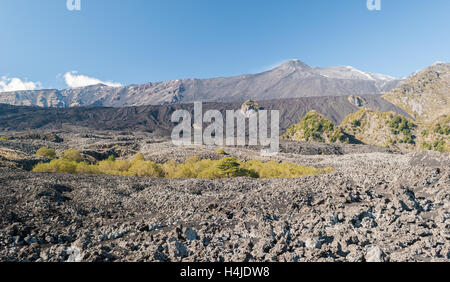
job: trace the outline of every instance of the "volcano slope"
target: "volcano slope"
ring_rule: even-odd
[[[0,261],[334,261],[450,261],[450,233],[450,156],[446,154],[428,151],[406,154],[393,153],[382,148],[359,145],[334,145],[307,143],[286,143],[282,141],[281,152],[271,160],[286,161],[317,167],[333,167],[333,173],[295,179],[259,179],[241,178],[212,180],[192,179],[159,179],[98,175],[80,175],[35,173],[5,165],[0,168]],[[57,144],[48,139],[27,137],[0,140],[2,150],[13,150],[24,159],[36,161],[33,150],[43,145],[55,147],[58,152],[72,146],[85,153],[97,152],[97,157],[113,152],[124,159],[139,151],[149,159],[161,162],[170,157],[181,161],[190,155],[217,158],[216,148],[198,146],[177,148],[165,141],[152,139],[146,135],[122,136],[115,134],[90,133],[86,134],[62,134]],[[242,160],[260,158],[256,148],[225,148],[227,153]]]
[[[193,114],[194,107],[192,103],[170,105],[115,108],[95,107],[51,108],[44,108],[24,106],[15,106],[0,104],[0,131],[53,130],[67,130],[74,132],[73,127],[82,127],[94,130],[103,130],[152,132],[156,136],[170,136],[174,125],[171,121],[171,117],[174,111],[182,109],[188,111]],[[382,112],[392,111],[410,117],[407,113],[384,99],[379,95],[367,95],[365,96],[355,96],[307,97],[292,99],[271,100],[258,102],[259,106],[267,111],[280,110],[280,128],[282,132],[293,124],[299,122],[302,117],[311,110],[316,110],[338,125],[347,115],[358,111],[361,107],[365,107]],[[241,110],[242,102],[236,103],[203,103],[204,113],[208,110],[219,110],[224,117],[227,110]],[[355,99],[359,102],[352,101]]]

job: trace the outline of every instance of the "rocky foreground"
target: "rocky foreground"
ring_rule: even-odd
[[[378,149],[371,152],[355,151],[325,155],[302,155],[303,149],[293,150],[292,144],[275,158],[280,161],[287,161],[318,167],[333,166],[334,173],[297,179],[256,179],[241,178],[221,180],[179,179],[156,179],[98,175],[39,174],[12,168],[0,168],[0,261],[352,261],[450,261],[450,155],[433,152],[398,154]],[[136,149],[153,159],[169,154],[176,156],[190,150],[175,148],[166,143],[144,144]],[[243,159],[257,157],[258,151],[247,149],[229,149],[229,153]],[[213,154],[214,149],[196,147],[198,155]]]

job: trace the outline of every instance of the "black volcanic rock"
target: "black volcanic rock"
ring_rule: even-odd
[[[193,104],[185,104],[115,108],[95,107],[49,108],[15,106],[0,104],[0,131],[14,131],[40,129],[50,130],[55,129],[62,129],[68,126],[74,126],[100,130],[118,130],[152,132],[159,136],[169,136],[173,125],[170,120],[173,112],[178,109],[185,109],[193,113]],[[289,126],[300,121],[303,116],[312,109],[317,111],[336,124],[340,123],[348,114],[358,111],[358,107],[352,104],[347,97],[312,97],[293,99],[267,100],[258,102],[259,106],[267,110],[280,110],[280,133],[285,131]],[[393,111],[403,115],[408,116],[405,112],[377,95],[369,95],[362,98],[366,101],[365,106],[378,111]],[[206,103],[202,106],[204,111],[212,109],[220,110],[225,118],[225,110],[241,110],[241,103]]]

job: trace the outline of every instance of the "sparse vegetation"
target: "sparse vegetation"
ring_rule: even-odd
[[[63,154],[64,159],[76,162],[81,162],[83,159],[81,154],[78,150],[74,149],[67,149]]]
[[[433,149],[432,145],[428,143],[425,141],[423,141],[422,144],[422,148],[426,150],[431,150]]]
[[[218,148],[220,149],[217,149],[216,153],[219,155],[228,155],[224,149],[222,148]]]
[[[399,142],[402,143],[411,144],[415,144],[415,140],[414,142],[415,137],[413,134],[414,129],[417,127],[415,124],[404,117],[400,115],[397,115],[391,119],[389,123],[389,126],[393,135],[399,135],[400,133],[403,135],[403,139],[400,139]]]
[[[283,138],[288,139],[299,141],[303,140],[306,141],[312,141],[333,143],[337,142],[346,143],[350,143],[352,138],[341,129],[340,127],[336,126],[330,121],[315,111],[311,111],[305,115],[299,123],[289,127],[285,134],[284,133]]]
[[[220,160],[201,159],[196,156],[188,158],[184,163],[179,164],[172,160],[162,164],[158,164],[154,162],[145,160],[142,155],[138,154],[131,161],[110,159],[93,164],[72,160],[66,158],[56,159],[48,163],[41,163],[35,166],[33,172],[53,172],[87,174],[106,174],[128,176],[149,177],[158,178],[162,177],[171,178],[194,178],[211,179],[241,177],[264,178],[294,178],[332,172],[332,168],[320,169],[290,163],[264,162],[257,160],[242,162],[233,157],[227,157]]]
[[[445,124],[441,125],[440,123],[437,123],[435,126],[434,132],[442,135],[448,135],[446,136],[450,135],[450,128],[449,126]]]
[[[36,165],[33,169],[33,171],[38,172],[52,172],[71,173],[76,173],[77,171],[77,167],[79,163],[66,159],[55,159],[48,163],[40,163]]]
[[[264,162],[257,160],[252,160],[241,164],[241,168],[255,173],[261,178],[295,178],[314,175],[319,174],[332,172],[332,168],[319,169],[291,163],[279,163],[274,161]]]
[[[355,127],[360,127],[361,125],[361,121],[357,119],[356,119],[352,121],[351,122],[352,126]]]
[[[450,89],[448,81],[449,68],[449,64],[441,64],[432,66],[411,76],[396,88],[383,95],[385,99],[402,109],[413,117],[417,122],[432,123],[441,116],[449,113],[450,94],[448,95]]]
[[[159,165],[154,162],[150,161],[136,161],[128,170],[128,175],[134,176],[145,177],[164,177],[164,172],[160,165]]]
[[[41,147],[36,153],[36,155],[40,157],[44,157],[49,159],[53,159],[56,158],[56,153],[54,149],[49,148],[45,147]]]
[[[446,115],[441,116],[438,120],[433,123],[417,122],[394,112],[379,112],[369,109],[363,108],[358,111],[347,115],[339,126],[334,125],[324,117],[318,113],[314,111],[309,112],[301,121],[301,122],[290,127],[283,136],[283,138],[298,141],[313,141],[331,143],[337,142],[346,143],[359,143],[376,145],[403,151],[432,150],[443,152],[450,152],[450,143],[447,136],[450,134],[450,117]]]
[[[305,131],[305,136],[306,140],[309,140],[310,138],[315,139],[322,139],[321,134],[321,133],[332,132],[334,131],[334,125],[328,120],[323,118],[319,115],[314,113],[309,113],[304,117],[303,122],[303,128]]]
[[[446,151],[445,147],[446,149],[446,142],[443,140],[437,140],[433,142],[433,149],[440,152],[444,152]]]

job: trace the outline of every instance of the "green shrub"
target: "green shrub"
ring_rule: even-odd
[[[230,157],[226,157],[228,158],[224,158],[218,162],[217,167],[220,173],[220,174],[224,175],[229,178],[230,177],[235,177],[239,175],[240,171],[240,165],[236,158]]]
[[[361,121],[357,119],[356,119],[351,122],[351,123],[353,127],[360,127],[361,125]]]
[[[217,149],[216,153],[219,155],[228,155],[224,149],[222,148],[218,148],[220,149]]]
[[[395,115],[397,116],[393,117],[389,123],[389,127],[391,128],[391,132],[396,135],[397,135],[401,132],[404,136],[408,135],[408,136],[412,134],[412,130],[417,126],[415,124],[409,121],[404,117],[400,115]]]
[[[81,162],[83,159],[81,154],[78,150],[74,149],[67,149],[63,154],[64,159],[77,162]]]
[[[445,125],[442,125],[438,123],[435,126],[434,132],[437,133],[441,134],[442,135],[450,135],[450,127],[444,124]]]
[[[414,139],[417,137],[413,135],[413,131],[417,126],[412,122],[408,121],[408,119],[400,115],[397,115],[391,119],[389,123],[389,126],[391,130],[392,134],[397,135],[402,134],[404,138],[399,140],[399,143],[411,144],[415,144],[415,143]]]
[[[446,142],[443,140],[438,140],[433,142],[433,149],[440,152],[444,152],[445,150]]]
[[[345,143],[350,143],[353,138],[347,134],[339,127],[334,125],[331,121],[327,119],[316,111],[310,111],[302,118],[300,122],[289,127],[285,133],[282,138],[300,141],[301,140],[307,141],[328,142],[334,143],[338,141]]]
[[[422,147],[427,150],[431,150],[433,149],[432,145],[424,141],[423,143],[422,141]]]
[[[56,153],[54,149],[49,148],[45,147],[41,147],[36,153],[36,155],[40,157],[44,157],[49,159],[53,159],[56,158]]]
[[[320,134],[334,131],[334,125],[328,120],[324,118],[320,115],[315,113],[309,113],[304,117],[302,121],[303,123],[303,127],[306,141],[309,141],[310,139],[315,140],[324,141]]]

